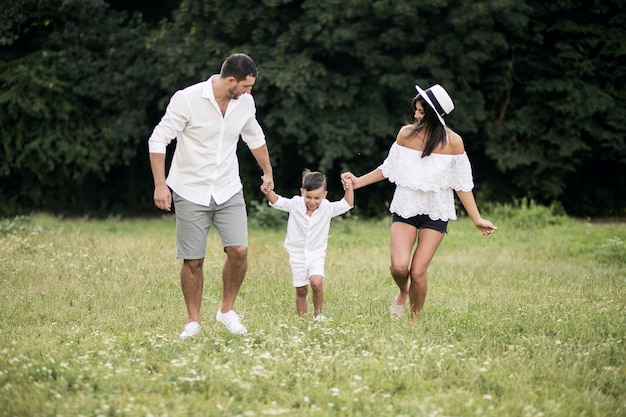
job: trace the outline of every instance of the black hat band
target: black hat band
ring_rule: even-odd
[[[448,113],[446,113],[441,106],[430,89],[425,91],[430,100],[438,114],[442,116],[443,116]]]

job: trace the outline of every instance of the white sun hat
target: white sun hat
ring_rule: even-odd
[[[417,84],[415,87],[419,94],[434,110],[443,126],[446,126],[443,116],[449,114],[454,108],[454,103],[445,89],[440,84],[435,84],[426,90],[422,90]]]

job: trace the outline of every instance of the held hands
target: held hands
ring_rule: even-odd
[[[341,180],[344,190],[346,190],[352,187],[353,187],[353,180],[354,176],[351,172],[341,173]]]
[[[271,175],[265,174],[260,178],[262,179],[262,183],[260,187],[261,191],[264,195],[266,195],[272,191],[273,191],[274,187],[273,176]]]

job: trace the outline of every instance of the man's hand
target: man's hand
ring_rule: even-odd
[[[274,187],[273,176],[271,175],[265,174],[261,177],[262,181],[261,189],[264,194],[266,194],[272,191],[273,191]]]
[[[162,210],[167,211],[171,211],[172,199],[171,192],[166,184],[164,184],[155,186],[154,197],[154,202],[157,207]]]

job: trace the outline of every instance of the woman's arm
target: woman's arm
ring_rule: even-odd
[[[482,219],[476,204],[473,193],[470,191],[455,191],[461,201],[466,211],[476,227],[486,236],[492,234],[497,228],[488,220]]]
[[[356,176],[350,172],[344,174],[352,183],[353,187],[355,190],[379,181],[385,179],[381,169],[378,168],[370,172],[359,177]]]

